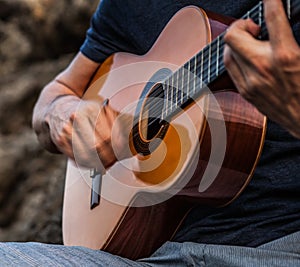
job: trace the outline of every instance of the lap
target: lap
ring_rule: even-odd
[[[144,261],[154,266],[199,266],[211,267],[220,266],[227,267],[238,266],[251,266],[255,267],[260,266],[278,266],[282,267],[287,266],[300,266],[300,232],[295,233],[273,241],[265,244],[256,248],[237,246],[222,245],[200,244],[187,242],[183,243],[178,243],[168,242],[157,251],[149,258]]]
[[[143,264],[136,263],[132,261],[98,250],[93,250],[82,247],[71,247],[60,245],[54,245],[38,243],[20,243],[10,242],[8,243],[0,243],[0,266],[16,266],[20,267],[35,266],[44,266],[51,267],[58,266],[69,267],[80,266],[82,267],[87,266],[91,267],[96,266],[122,266],[127,267],[143,266]]]
[[[153,266],[254,266],[300,266],[300,231],[290,235],[265,244],[256,248],[220,245],[215,245],[199,244],[188,242],[183,243],[167,242],[150,257],[137,261],[133,261],[98,250],[93,250],[81,247],[70,247],[58,245],[53,245],[37,243],[0,243],[0,266],[85,266],[128,266],[132,267]]]

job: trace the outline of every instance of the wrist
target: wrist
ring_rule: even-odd
[[[61,125],[69,122],[72,115],[76,110],[78,104],[80,100],[79,98],[73,95],[60,95],[42,109],[34,112],[33,123],[33,127],[40,143],[43,148],[52,153],[62,153],[63,149],[57,145],[60,142],[56,140],[59,139],[61,134],[60,129]]]
[[[63,120],[69,120],[69,119],[76,109],[81,99],[74,95],[61,95],[57,97],[48,105],[44,115],[44,120],[48,125],[50,128],[51,121],[53,117],[60,117],[62,121]]]

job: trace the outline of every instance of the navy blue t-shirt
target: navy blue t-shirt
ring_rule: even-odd
[[[212,208],[196,207],[189,215],[174,239],[179,242],[188,241],[203,243],[240,245],[249,246],[257,246],[261,244],[300,230],[300,140],[295,139],[279,126],[271,121],[268,121],[266,138],[262,155],[251,182],[239,198],[229,205],[222,208]],[[149,50],[170,18],[181,8],[188,5],[195,5],[217,13],[237,18],[241,17],[244,13],[258,3],[258,1],[248,0],[216,0],[212,1],[200,0],[102,0],[91,21],[91,26],[87,33],[86,39],[80,50],[84,55],[97,62],[102,62],[112,53],[122,51],[137,54],[144,54]],[[300,29],[298,24],[293,28],[297,39],[300,40]]]

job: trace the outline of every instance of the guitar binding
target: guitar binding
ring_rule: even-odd
[[[169,123],[162,117],[162,113],[164,109],[164,92],[162,84],[159,81],[158,83],[148,82],[144,89],[135,113],[135,120],[131,135],[132,139],[132,143],[136,154],[140,154],[144,156],[150,155],[160,144],[164,137],[168,129]],[[165,70],[159,70],[161,71],[165,72]]]

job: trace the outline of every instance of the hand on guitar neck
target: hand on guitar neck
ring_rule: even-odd
[[[282,1],[278,0],[264,0],[265,17],[269,35],[269,41],[261,41],[256,39],[260,31],[259,27],[250,20],[239,20],[232,24],[226,34],[224,39],[227,44],[225,48],[224,62],[231,77],[242,96],[257,107],[261,112],[287,129],[292,134],[296,137],[300,138],[300,55],[300,49],[294,37],[283,7]]]

